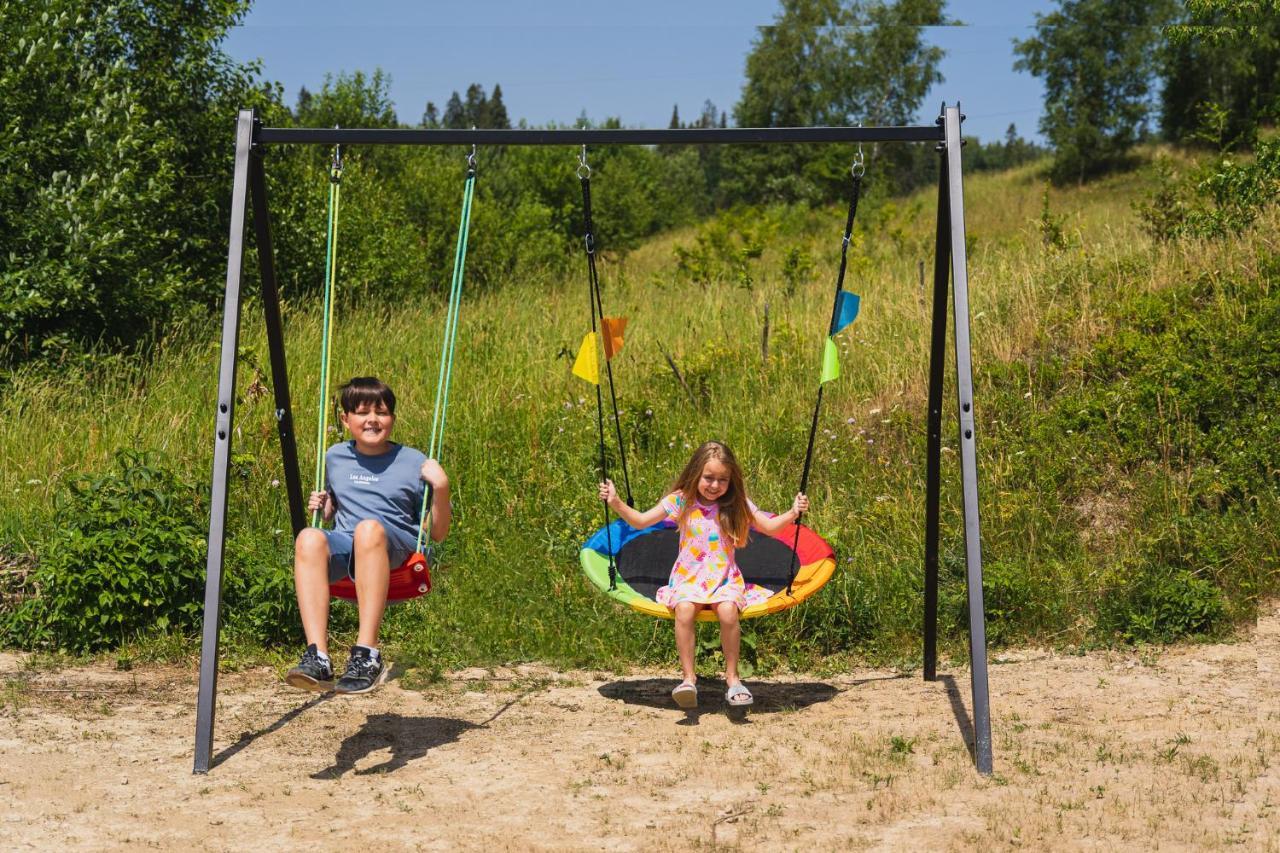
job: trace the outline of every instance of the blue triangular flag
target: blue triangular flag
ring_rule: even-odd
[[[855,320],[859,312],[860,298],[857,294],[842,290],[838,295],[835,322],[831,331],[832,335],[837,334]]]

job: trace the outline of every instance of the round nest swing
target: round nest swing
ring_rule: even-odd
[[[673,612],[654,598],[657,589],[666,585],[679,551],[679,532],[673,522],[665,521],[640,531],[617,519],[605,528],[601,528],[587,540],[580,552],[580,563],[587,578],[601,591],[641,613],[656,617],[673,618]],[[744,619],[778,612],[800,603],[815,593],[831,578],[836,565],[834,551],[828,543],[807,527],[800,525],[797,546],[796,525],[788,525],[771,536],[751,530],[748,545],[735,551],[736,561],[745,581],[771,591],[772,595],[764,601],[745,608],[739,616]],[[716,621],[717,617],[711,609],[703,608],[696,614],[699,621]],[[612,553],[615,570],[614,584],[610,579],[610,557]],[[798,566],[787,592],[793,559]]]

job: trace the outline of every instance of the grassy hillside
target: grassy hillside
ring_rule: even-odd
[[[1280,402],[1275,211],[1237,241],[1154,243],[1142,233],[1130,204],[1149,189],[1146,169],[1047,197],[1038,166],[966,181],[981,505],[992,643],[1158,640],[1220,633],[1251,614],[1257,595],[1275,590],[1279,526],[1276,404]],[[444,461],[455,482],[456,528],[446,544],[438,593],[393,611],[387,631],[402,657],[439,665],[532,658],[597,666],[673,658],[670,626],[632,615],[590,589],[577,568],[577,548],[601,517],[594,495],[596,428],[593,390],[569,372],[588,319],[584,262],[578,276],[511,283],[463,305]],[[780,510],[798,485],[839,247],[842,210],[777,209],[736,213],[657,239],[602,266],[606,312],[630,316],[626,347],[615,363],[636,503],[654,502],[700,440],[719,436],[736,449],[756,503]],[[844,376],[826,392],[811,487],[812,522],[838,549],[840,572],[810,604],[751,624],[748,641],[764,664],[836,665],[844,654],[903,661],[918,655],[924,487],[924,417],[935,195],[927,193],[863,208],[846,286],[862,295],[862,316],[839,338]],[[171,336],[146,364],[107,361],[72,376],[15,375],[7,388],[0,428],[0,540],[11,554],[48,554],[60,520],[55,498],[76,474],[108,471],[118,448],[153,451],[152,463],[192,483],[209,479],[218,330],[195,325]],[[270,391],[260,310],[249,304],[242,333],[228,572],[254,583],[229,597],[228,628],[249,643],[296,637],[289,611],[291,547]],[[401,397],[398,440],[426,444],[443,320],[442,304],[350,305],[340,301],[334,374],[377,373]],[[320,306],[290,300],[285,308],[290,366],[305,485],[313,452]],[[944,447],[942,631],[953,652],[963,650],[963,563],[956,454]],[[944,442],[954,447],[954,390],[948,386]],[[678,384],[663,355],[665,348],[684,376]],[[196,490],[189,515],[206,512]]]

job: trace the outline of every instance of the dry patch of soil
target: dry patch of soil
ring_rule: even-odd
[[[613,676],[532,666],[451,673],[442,683],[411,690],[412,678],[395,679],[370,696],[321,698],[292,691],[269,669],[222,676],[213,769],[207,776],[192,775],[196,675],[193,670],[151,667],[127,673],[91,666],[41,673],[16,654],[0,654],[0,795],[3,848],[341,850],[364,844],[387,850],[962,849],[1280,849],[1280,609],[1272,607],[1254,634],[1240,643],[1078,657],[1033,651],[994,657],[990,672],[995,760],[993,777],[976,775],[969,756],[968,672],[945,673],[936,683],[884,671],[860,671],[832,678],[780,677],[753,682],[758,704],[744,723],[729,719],[716,682],[704,681],[702,708],[688,715],[675,709],[667,694],[676,681],[668,672]]]

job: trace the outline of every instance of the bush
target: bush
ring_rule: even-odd
[[[1098,628],[1120,635],[1126,642],[1170,642],[1187,637],[1209,634],[1219,627],[1226,612],[1219,589],[1212,583],[1187,570],[1173,570],[1151,565],[1131,579],[1121,594],[1101,597]]]
[[[1180,179],[1165,162],[1157,163],[1157,186],[1147,201],[1135,205],[1135,210],[1149,233],[1158,240],[1166,241],[1186,235],[1212,239],[1219,239],[1238,234],[1254,223],[1265,208],[1280,199],[1280,139],[1260,141],[1251,160],[1235,160],[1225,156],[1206,165],[1184,179]]]
[[[204,489],[155,464],[147,455],[123,449],[115,455],[115,470],[95,479],[83,476],[69,482],[55,504],[61,524],[39,548],[35,583],[40,595],[24,602],[8,621],[5,640],[24,647],[52,645],[80,652],[115,646],[152,628],[193,630],[200,622],[206,549]]]
[[[69,483],[56,501],[60,525],[37,549],[38,567],[27,573],[20,593],[0,602],[0,642],[26,648],[55,647],[81,653],[116,647],[153,631],[195,635],[202,623],[207,543],[207,486],[187,481],[152,456],[131,451],[119,451],[111,472],[97,476],[82,475]],[[228,535],[223,583],[223,622],[229,635],[251,642],[272,644],[301,636],[289,549],[280,542],[246,536]],[[333,618],[337,630],[351,627],[355,620],[338,608]]]

